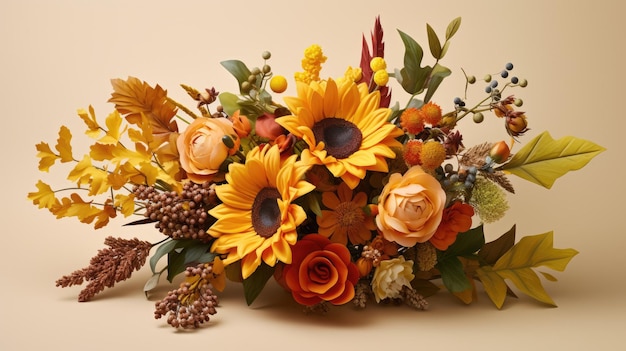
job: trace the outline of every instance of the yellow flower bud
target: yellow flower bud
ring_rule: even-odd
[[[389,79],[389,77],[388,73],[384,70],[379,70],[374,73],[374,82],[379,86],[384,86],[388,83]]]
[[[386,61],[381,57],[375,57],[371,59],[370,64],[370,68],[375,72],[382,70],[384,70],[387,68]]]

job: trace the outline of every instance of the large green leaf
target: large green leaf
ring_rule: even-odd
[[[425,83],[429,76],[431,69],[429,66],[421,67],[421,63],[423,56],[423,50],[419,44],[411,37],[407,34],[399,30],[398,31],[405,47],[404,62],[404,66],[400,71],[400,77],[399,82],[407,93],[412,94],[417,94],[423,91]]]
[[[555,141],[547,131],[536,137],[523,147],[513,156],[509,162],[498,168],[516,175],[522,178],[550,189],[557,179],[570,171],[577,170],[583,167],[593,158],[606,149],[592,142],[571,136],[564,137]]]
[[[273,276],[274,272],[274,268],[264,263],[260,263],[262,264],[254,271],[254,273],[247,278],[243,280],[243,286],[245,298],[248,306],[250,306],[258,296],[261,292],[265,286],[268,280]]]
[[[506,279],[510,280],[520,291],[541,302],[554,306],[557,306],[544,289],[538,276],[533,268],[544,266],[557,271],[563,271],[571,260],[578,252],[573,249],[554,249],[553,244],[553,232],[549,232],[542,234],[524,237],[498,260],[493,266],[485,266],[477,269],[477,277],[481,280],[487,294],[498,308],[502,308],[507,292]],[[548,280],[556,280],[551,275]]]
[[[251,74],[251,72],[246,65],[242,61],[238,60],[227,60],[221,62],[221,65],[227,69],[237,80],[240,87],[243,82],[246,82]]]
[[[439,64],[436,64],[432,70],[430,80],[429,80],[426,93],[424,97],[424,103],[429,102],[432,97],[439,86],[445,77],[449,76],[451,73],[450,69]]]
[[[440,271],[441,275],[442,281],[447,290],[453,293],[462,292],[472,288],[472,286],[466,274],[462,263],[458,257],[448,257],[448,258],[437,263],[436,268]]]

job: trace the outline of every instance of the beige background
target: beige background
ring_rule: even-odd
[[[16,1],[0,3],[0,97],[2,104],[2,217],[0,350],[64,349],[68,350],[155,349],[255,349],[259,350],[380,349],[572,349],[619,349],[626,324],[625,280],[624,155],[621,142],[625,128],[623,111],[625,8],[621,1],[304,1]],[[529,87],[516,93],[524,99],[531,129],[524,141],[546,129],[556,138],[570,134],[595,141],[608,149],[586,168],[560,179],[551,191],[514,179],[517,195],[510,198],[511,210],[504,221],[486,228],[492,238],[516,223],[520,236],[555,231],[555,247],[576,247],[580,252],[564,273],[555,273],[560,282],[544,284],[560,307],[550,309],[525,297],[507,302],[502,312],[494,308],[483,293],[476,304],[464,307],[445,292],[431,299],[431,310],[424,313],[388,306],[358,312],[348,307],[332,309],[328,316],[304,316],[284,293],[271,286],[250,309],[245,304],[240,286],[231,284],[221,296],[222,306],[208,327],[194,332],[177,333],[162,320],[152,319],[154,300],[146,301],[141,288],[149,274],[147,269],[89,303],[76,303],[79,288],[55,289],[54,280],[86,265],[108,235],[143,238],[154,242],[162,237],[150,228],[122,228],[123,219],[98,232],[73,220],[58,220],[25,200],[39,178],[63,186],[62,172],[38,173],[34,145],[42,140],[54,144],[60,123],[71,127],[78,142],[84,129],[74,110],[92,104],[101,119],[111,112],[109,79],[131,75],[166,88],[175,99],[193,105],[178,86],[180,82],[199,88],[214,86],[221,91],[234,91],[235,82],[218,62],[235,57],[259,65],[261,51],[271,50],[273,71],[290,77],[299,67],[303,49],[314,42],[320,44],[328,57],[322,76],[341,75],[347,65],[358,66],[362,32],[368,37],[376,14],[381,15],[390,67],[399,67],[403,52],[396,27],[410,34],[426,47],[425,22],[442,34],[450,20],[461,15],[464,21],[443,63],[455,71],[437,94],[436,101],[450,109],[452,99],[463,92],[462,67],[476,76],[498,72],[507,60],[515,63],[515,74],[529,79]],[[490,116],[484,125],[474,126],[468,120],[462,127],[467,145],[504,137],[501,125]],[[395,99],[406,99],[397,88]],[[164,293],[170,288],[164,283],[159,292]],[[481,96],[480,85],[472,96]]]

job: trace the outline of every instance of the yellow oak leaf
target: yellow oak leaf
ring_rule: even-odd
[[[94,195],[102,194],[110,189],[110,185],[108,181],[108,172],[104,170],[93,167],[89,168],[89,182],[90,188],[89,195],[93,196]]]
[[[151,185],[156,183],[157,178],[159,174],[159,169],[151,164],[150,162],[144,162],[139,165],[141,173],[145,176],[146,180],[146,183]]]
[[[129,182],[129,179],[119,173],[119,168],[114,172],[112,172],[108,174],[108,178],[107,179],[108,183],[112,189],[117,190],[121,188]]]
[[[36,150],[38,151],[37,156],[40,159],[38,169],[43,172],[48,172],[50,167],[57,161],[60,157],[55,154],[47,143],[42,142],[36,145]]]
[[[90,146],[90,151],[89,155],[92,159],[97,161],[112,160],[114,159],[114,151],[120,144],[110,145],[112,144],[106,144],[96,143]]]
[[[115,210],[108,201],[101,209],[93,205],[89,202],[84,201],[78,194],[72,193],[69,198],[67,197],[62,198],[60,203],[56,206],[52,207],[50,211],[55,214],[57,219],[65,217],[77,217],[80,222],[90,224],[96,219],[98,219],[94,225],[95,229],[98,229],[108,224],[110,218],[114,218],[116,214]]]
[[[122,134],[126,131],[126,127],[122,130],[121,128],[123,121],[118,111],[115,111],[107,117],[105,122],[107,127],[106,135],[99,139],[98,142],[105,144],[117,144]]]
[[[79,184],[88,183],[90,176],[91,171],[92,173],[93,166],[91,162],[91,158],[89,156],[85,155],[81,161],[77,163],[73,169],[69,172],[67,179],[71,181],[76,182]]]
[[[127,195],[123,194],[117,194],[115,197],[115,206],[121,209],[121,212],[126,218],[134,213],[135,205],[134,201],[135,195],[131,193]]]
[[[60,158],[62,163],[73,161],[72,150],[71,144],[70,144],[72,136],[70,130],[65,126],[60,126],[59,137],[55,146],[56,149],[59,153]]]
[[[50,208],[58,204],[59,202],[50,186],[39,179],[36,185],[38,191],[28,193],[28,198],[36,205],[40,208]]]
[[[100,135],[102,131],[99,125],[96,120],[95,112],[92,106],[90,104],[89,109],[89,113],[83,109],[79,109],[77,112],[79,116],[84,122],[87,126],[87,130],[86,130],[85,134],[92,138],[97,139]]]

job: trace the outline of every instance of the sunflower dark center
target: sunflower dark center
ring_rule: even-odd
[[[331,117],[323,119],[313,126],[313,132],[317,142],[322,141],[325,143],[325,149],[328,154],[338,159],[343,159],[348,157],[359,150],[362,140],[362,132],[352,123],[343,119]]]
[[[252,224],[257,234],[264,238],[268,238],[275,234],[281,223],[281,213],[278,204],[277,199],[281,199],[280,194],[276,188],[265,187],[259,192],[252,205]]]

